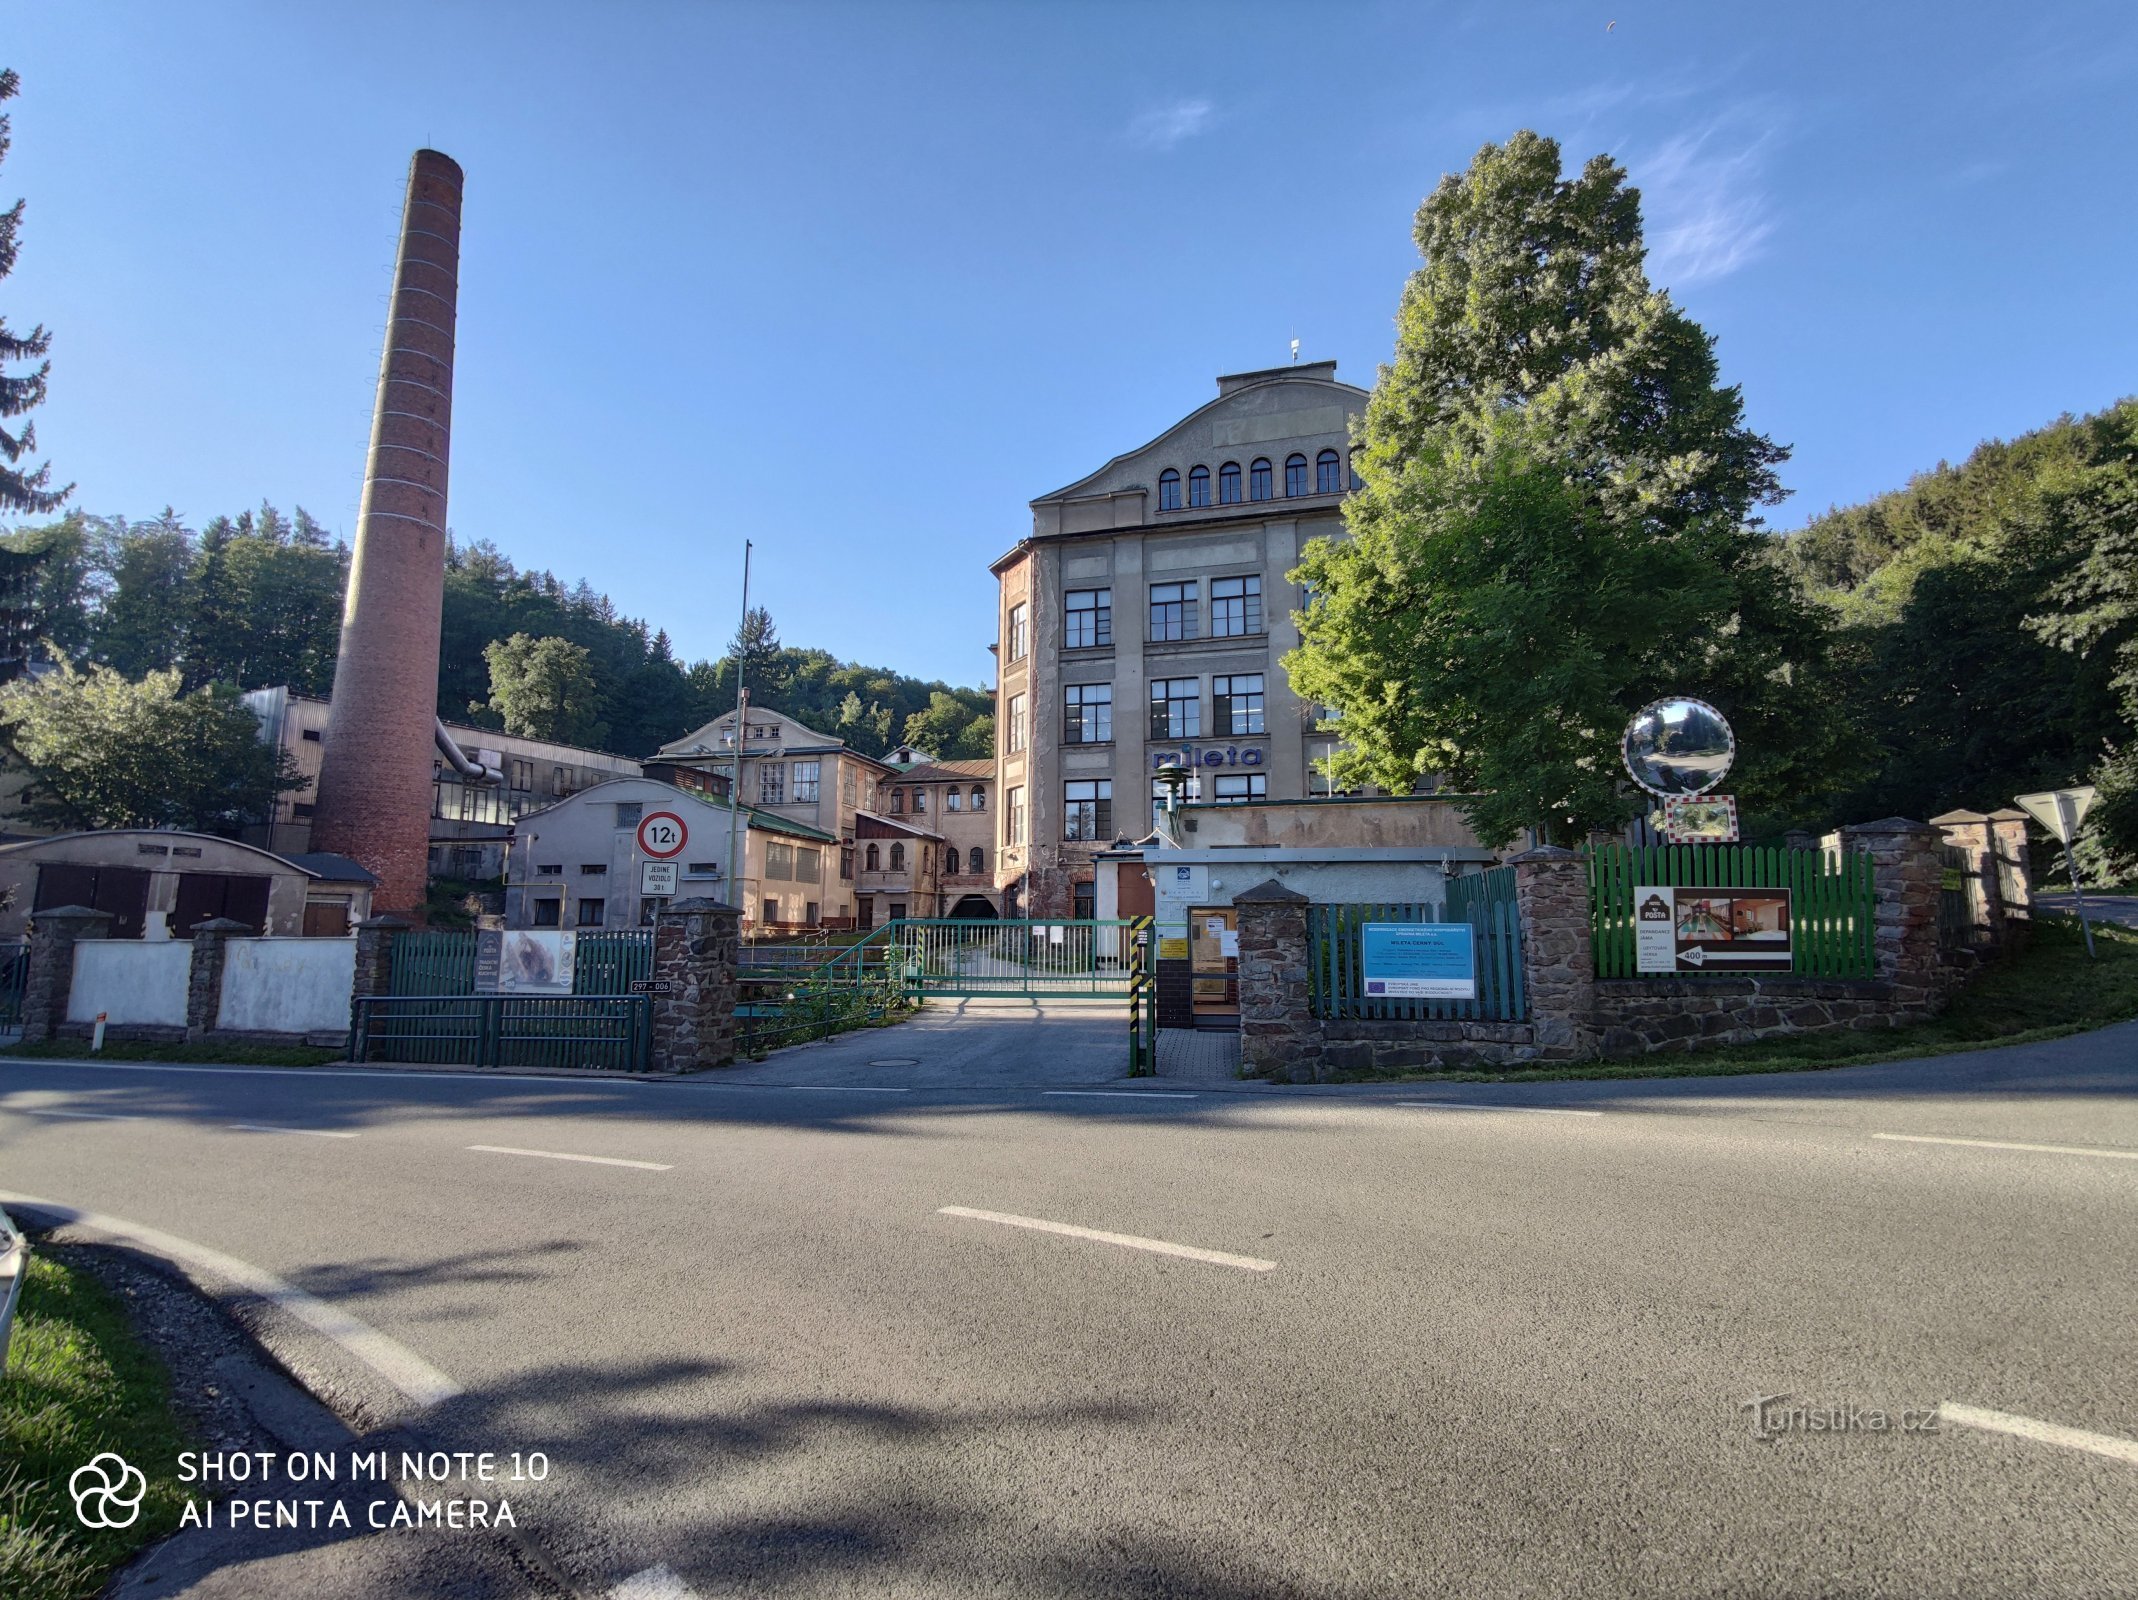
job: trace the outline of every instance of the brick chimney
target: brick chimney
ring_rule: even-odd
[[[426,889],[444,564],[451,399],[463,174],[453,159],[426,148],[411,161],[360,512],[315,805],[311,848],[348,855],[378,877],[373,914],[420,915]]]

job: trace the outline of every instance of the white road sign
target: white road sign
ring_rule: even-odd
[[[675,861],[647,861],[642,863],[640,892],[641,896],[674,896],[677,892],[679,868]]]
[[[2015,802],[2062,843],[2068,846],[2076,836],[2084,817],[2096,799],[2097,791],[2091,784],[2018,796]]]

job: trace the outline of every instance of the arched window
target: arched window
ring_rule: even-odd
[[[1266,457],[1253,461],[1250,471],[1250,498],[1255,501],[1265,501],[1272,498],[1272,464]]]
[[[1207,467],[1199,465],[1192,469],[1189,478],[1189,498],[1188,503],[1191,508],[1210,506],[1210,475]]]
[[[1317,458],[1317,493],[1329,494],[1342,492],[1341,459],[1336,451],[1330,449],[1321,451]]]
[[[970,796],[971,810],[975,812],[982,812],[986,810],[986,794],[985,789],[977,785],[972,788]]]
[[[865,857],[865,870],[873,872],[881,869],[880,849],[878,845],[872,842],[866,846]]]
[[[978,876],[984,874],[984,853],[982,847],[974,846],[969,853],[969,870],[971,875]]]
[[[1159,509],[1163,511],[1180,509],[1180,475],[1176,469],[1167,468],[1161,475],[1159,481]]]
[[[905,864],[905,850],[902,843],[893,843],[890,848],[890,870],[896,872],[904,870]]]
[[[1242,497],[1242,479],[1241,468],[1237,462],[1225,462],[1220,469],[1220,504],[1239,504]]]
[[[1294,454],[1286,460],[1286,497],[1304,496],[1307,492],[1307,460],[1302,454]]]
[[[1347,464],[1350,490],[1356,492],[1363,489],[1364,485],[1357,468],[1358,451],[1352,448],[1347,457]]]
[[[956,847],[948,847],[945,852],[944,859],[944,876],[955,876],[959,870],[960,854]]]

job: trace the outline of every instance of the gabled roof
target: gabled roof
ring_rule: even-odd
[[[621,784],[649,785],[666,791],[680,802],[688,802],[726,815],[732,810],[739,810],[746,828],[827,843],[836,843],[835,836],[817,828],[750,806],[731,807],[725,798],[682,788],[655,778],[621,776],[601,781],[541,808],[523,813],[516,826],[581,801],[605,788]]]
[[[797,718],[773,707],[752,705],[749,712],[752,723],[760,716],[779,719],[786,727],[781,742],[784,756],[842,753],[890,772],[896,770],[891,764],[806,725]],[[661,746],[653,759],[677,759],[731,755],[735,747],[721,744],[717,736],[722,725],[732,723],[736,714],[732,708],[686,734]],[[744,756],[751,755],[745,740]]]
[[[943,842],[942,835],[924,826],[912,823],[904,818],[869,812],[856,813],[856,836],[866,836],[866,825],[879,825],[893,833],[901,834],[934,842]]]
[[[328,882],[362,883],[376,886],[380,880],[351,858],[332,852],[296,852],[284,858],[302,867],[316,879]]]
[[[903,775],[906,780],[919,782],[966,781],[977,779],[991,779],[994,774],[994,764],[990,759],[937,761],[917,765],[906,770]]]

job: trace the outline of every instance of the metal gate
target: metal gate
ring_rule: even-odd
[[[841,982],[881,976],[916,997],[962,997],[1129,996],[1137,952],[1132,935],[1147,919],[1029,919],[1023,920],[897,919],[885,925],[809,974],[817,982]]]

